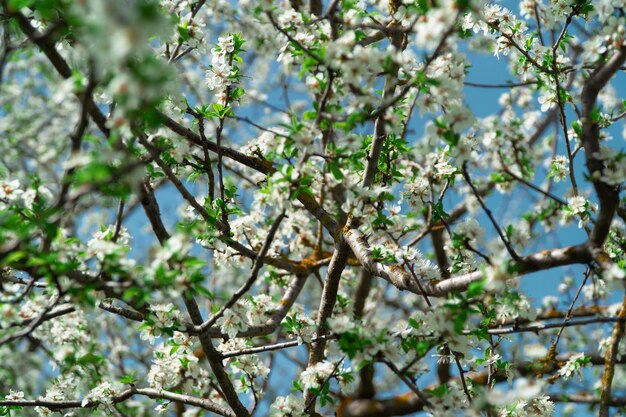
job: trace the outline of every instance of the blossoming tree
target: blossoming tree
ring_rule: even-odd
[[[0,101],[0,415],[229,416],[391,416],[423,413],[435,416],[549,416],[555,412],[574,413],[577,402],[603,417],[625,406],[624,364],[626,201],[621,195],[626,177],[626,159],[619,125],[626,114],[626,101],[618,99],[626,60],[625,0],[524,0],[508,6],[477,0],[133,0],[1,0]],[[479,61],[482,69],[503,65],[510,78],[476,85],[468,75]],[[491,114],[481,117],[467,103],[485,90],[502,93]]]

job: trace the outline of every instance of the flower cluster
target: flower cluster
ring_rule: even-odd
[[[12,180],[0,180],[0,209],[5,209],[9,205],[13,204],[31,210],[33,209],[33,204],[37,201],[41,203],[52,202],[53,198],[52,192],[48,188],[43,185],[39,185],[33,188],[23,188],[19,179]]]
[[[415,41],[418,47],[434,50],[442,40],[443,36],[448,32],[455,22],[456,12],[456,3],[451,0],[439,2],[438,7],[431,8],[424,16],[424,21],[418,25],[415,37]]]
[[[151,344],[155,343],[156,338],[161,337],[164,331],[169,332],[175,324],[178,318],[178,311],[172,303],[166,304],[155,304],[150,307],[150,315],[140,327],[140,337],[142,340],[146,340]]]
[[[454,383],[447,386],[443,386],[442,390],[437,391],[433,397],[431,397],[431,401],[426,410],[430,417],[454,417],[460,415],[461,410],[468,411],[467,397],[459,385]]]
[[[167,342],[160,345],[154,350],[154,358],[147,376],[147,380],[150,386],[157,389],[166,389],[178,385],[181,381],[185,381],[186,385],[196,388],[208,385],[210,380],[210,375],[205,369],[198,365],[199,359],[194,353],[193,344],[190,338],[182,333],[175,331],[173,335]]]
[[[290,316],[286,316],[282,323],[281,323],[289,335],[296,338],[299,344],[306,343],[310,343],[315,332],[315,321],[306,315],[295,313]]]
[[[240,303],[236,303],[233,307],[225,311],[222,317],[217,320],[217,325],[219,325],[221,332],[227,335],[231,339],[236,337],[239,332],[242,332],[248,329],[248,323],[246,319],[247,309]]]
[[[471,356],[471,352],[472,344],[470,338],[460,333],[457,322],[454,315],[454,309],[450,308],[444,308],[439,311],[435,311],[421,312],[414,314],[409,322],[412,328],[409,334],[415,333],[420,334],[432,334],[446,341],[451,350],[464,354],[468,360]]]
[[[239,34],[231,34],[219,38],[215,47],[212,51],[212,63],[209,69],[206,73],[206,82],[209,89],[215,92],[218,103],[224,106],[235,99],[239,98],[243,90],[235,89],[231,88],[240,81],[241,76],[239,68],[235,63],[242,61],[239,55],[243,50],[242,47],[244,41]]]
[[[576,217],[579,219],[578,227],[580,228],[590,221],[591,213],[597,211],[597,205],[589,201],[582,196],[578,195],[567,199],[568,204],[563,212],[562,222],[565,223]]]
[[[23,400],[24,398],[24,392],[11,389],[10,388],[9,394],[5,396],[5,399],[15,401]]]
[[[590,359],[589,357],[586,357],[584,353],[578,353],[569,357],[566,363],[558,370],[558,374],[566,380],[576,375],[578,376],[582,382],[582,371],[585,365],[589,363]]]
[[[59,377],[51,387],[47,388],[44,395],[39,397],[40,400],[51,401],[63,401],[70,398],[74,398],[77,386],[76,385],[77,382],[73,376],[69,375],[64,375]],[[46,417],[53,416],[55,412],[45,407],[35,407],[35,410],[40,417]],[[93,401],[102,400],[108,401],[103,396],[93,397]],[[92,399],[88,399],[87,402],[92,401]]]
[[[501,409],[498,414],[499,417],[548,417],[554,415],[555,408],[555,404],[551,401],[549,396],[540,396],[529,401],[521,399],[515,403]]]
[[[607,146],[601,146],[600,151],[593,156],[602,161],[604,166],[600,179],[607,184],[614,186],[618,186],[626,182],[626,153],[623,151],[618,152],[617,150]]]
[[[557,182],[564,181],[569,174],[569,166],[568,168],[569,163],[567,157],[563,156],[564,155],[559,155],[554,158],[551,166],[551,170],[548,176],[552,178]]]
[[[311,366],[306,369],[300,374],[299,379],[301,384],[304,389],[319,388],[323,382],[327,380],[333,373],[335,371],[336,365],[331,362],[327,361],[322,361]]]
[[[50,346],[55,346],[55,358],[60,362],[75,355],[81,355],[87,352],[93,336],[92,330],[88,325],[87,320],[83,312],[80,310],[74,313],[45,324],[35,333],[43,340],[46,340]]]
[[[224,360],[224,364],[229,364],[232,370],[236,372],[240,372],[246,375],[250,380],[254,380],[258,376],[262,381],[268,377],[270,370],[261,359],[258,355],[250,354],[238,356]],[[244,338],[232,338],[220,344],[216,349],[220,352],[230,352],[251,348]],[[261,387],[257,387],[257,391],[259,391]]]
[[[112,383],[107,381],[103,381],[89,392],[82,400],[81,405],[83,407],[90,403],[96,403],[102,405],[105,410],[110,410],[113,404],[113,399],[116,395],[120,394],[123,389],[119,383]]]
[[[297,396],[293,394],[291,394],[285,397],[279,395],[270,406],[269,417],[304,417],[307,415],[303,398]]]
[[[119,273],[122,271],[131,271],[135,266],[136,262],[127,256],[130,251],[130,243],[131,237],[126,228],[112,225],[105,228],[104,225],[99,232],[93,233],[93,238],[87,242],[87,253],[97,259],[101,264],[104,270],[113,273]]]
[[[412,181],[407,181],[404,185],[404,190],[402,194],[404,200],[408,202],[412,206],[418,208],[423,206],[425,201],[429,200],[430,192],[430,185],[427,179],[422,176],[418,176]]]
[[[241,149],[243,152],[249,155],[255,156],[259,155],[266,156],[270,153],[276,153],[280,154],[284,149],[284,138],[278,137],[275,133],[271,132],[265,131],[255,140],[248,141]]]

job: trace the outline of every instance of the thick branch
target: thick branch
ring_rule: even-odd
[[[522,275],[538,271],[571,264],[582,264],[590,262],[592,259],[589,251],[587,245],[582,245],[553,249],[540,252],[520,258],[519,267],[515,275]],[[427,296],[444,296],[453,291],[464,291],[470,283],[481,280],[484,274],[481,270],[443,280],[434,280],[421,282]],[[410,285],[399,288],[408,290],[417,294],[421,293],[416,284],[409,283]]]
[[[328,268],[326,279],[324,285],[316,322],[317,329],[316,336],[318,338],[328,334],[328,330],[325,326],[327,320],[332,316],[332,312],[337,300],[337,293],[342,273],[346,265],[349,253],[349,248],[345,242],[340,241],[337,245]],[[312,366],[324,359],[325,353],[326,339],[320,339],[312,345],[313,347],[309,355],[308,366]],[[310,404],[310,409],[306,412],[313,413],[315,409],[315,405],[314,401],[315,395],[311,390],[307,390],[304,398],[305,404]]]
[[[626,60],[626,46],[615,53],[605,65],[596,69],[585,83],[581,94],[582,110],[582,127],[583,135],[581,139],[585,150],[586,164],[599,200],[600,210],[590,238],[592,245],[596,247],[601,247],[609,231],[614,214],[619,202],[619,194],[617,188],[604,183],[600,178],[603,171],[603,161],[596,157],[600,149],[600,127],[597,120],[592,120],[598,94],[615,74]]]
[[[207,333],[200,333],[199,337],[202,348],[208,360],[209,364],[224,395],[226,401],[233,410],[236,417],[249,417],[249,412],[241,402],[229,376],[222,363],[222,357],[213,344],[211,339]],[[196,302],[191,295],[183,297],[192,322],[197,325],[201,325],[203,321],[200,311]]]
[[[625,324],[623,320],[626,318],[626,296],[622,303],[622,307],[617,317],[622,320],[616,322],[610,339],[610,344],[605,355],[605,366],[602,377],[601,393],[600,397],[601,401],[599,413],[599,417],[608,417],[609,413],[608,409],[611,401],[612,384],[615,371],[615,364],[619,351],[619,344],[624,334]]]
[[[163,399],[182,403],[201,408],[225,417],[237,417],[233,412],[218,404],[210,400],[176,393],[168,391],[143,388],[131,388],[111,398],[111,403],[116,404],[121,403],[129,399],[135,395],[140,395],[155,399]],[[62,410],[72,408],[96,408],[100,403],[90,402],[83,406],[81,400],[67,400],[61,401],[39,400],[0,400],[0,406],[8,407],[12,406],[27,407],[44,407],[50,410]]]

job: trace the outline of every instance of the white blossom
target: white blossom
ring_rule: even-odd
[[[300,397],[291,394],[285,397],[280,396],[276,398],[270,407],[269,416],[272,417],[305,417],[306,413],[304,407],[304,400]]]
[[[585,357],[584,353],[579,353],[571,356],[563,366],[558,370],[558,374],[562,376],[566,380],[570,378],[577,374],[582,381],[582,369],[585,365],[585,362],[583,360]]]
[[[309,367],[300,374],[299,380],[305,389],[315,388],[319,388],[324,381],[332,374],[336,367],[336,365],[331,362],[325,361],[316,363],[315,365]]]

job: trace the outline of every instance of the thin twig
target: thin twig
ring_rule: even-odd
[[[239,299],[250,289],[256,280],[263,265],[264,259],[268,252],[283,219],[286,217],[284,208],[274,221],[268,232],[266,239],[255,260],[250,274],[247,280],[220,309],[219,311],[201,325],[199,330],[203,331],[214,325],[225,313],[229,309],[234,306]]]
[[[464,163],[462,169],[463,176],[470,187],[474,195],[477,199],[479,203],[490,220],[492,224],[496,230],[500,238],[504,244],[508,252],[515,261],[519,261],[520,259],[519,255],[515,251],[507,237],[505,236],[500,227],[493,216],[492,212],[485,204],[478,191],[472,182],[466,167],[466,163]]]
[[[588,268],[585,273],[584,278],[575,295],[571,302],[563,321],[563,326],[572,318],[571,314],[577,300],[578,300],[579,296],[591,273],[591,269]],[[556,350],[559,340],[563,332],[564,328],[562,326],[557,335],[551,345],[551,347],[549,350]]]

